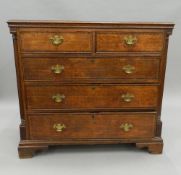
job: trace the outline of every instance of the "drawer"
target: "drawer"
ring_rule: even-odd
[[[140,138],[150,138],[154,137],[155,133],[155,114],[153,113],[105,113],[103,114],[96,114],[93,116],[90,114],[57,114],[33,115],[29,116],[30,130],[30,139],[47,140],[69,139],[73,139],[86,138],[86,139],[93,138],[113,138],[111,139],[120,138],[126,139],[133,138],[137,139]]]
[[[159,58],[154,58],[146,57],[148,58],[140,57],[128,58],[123,58],[36,58],[30,59],[32,58],[27,58],[23,59],[24,69],[24,76],[25,80],[29,80],[60,81],[64,82],[65,81],[70,81],[79,82],[85,80],[93,82],[99,80],[99,82],[104,79],[109,79],[107,80],[113,81],[114,78],[116,83],[119,79],[125,82],[130,80],[137,81],[154,81],[158,80],[159,76],[159,62],[160,62]]]
[[[104,85],[62,85],[56,86],[26,86],[27,101],[27,105],[28,109],[43,110],[70,110],[93,109],[107,109],[116,108],[120,109],[129,108],[153,108],[157,106],[158,86],[134,85],[135,86],[129,85],[118,85],[114,84]]]
[[[97,52],[159,52],[163,50],[164,44],[164,33],[154,32],[156,33],[140,32],[131,32],[127,31],[129,32],[111,32],[97,33],[96,38],[96,43],[97,49],[96,47]]]
[[[89,32],[62,32],[58,30],[59,31],[48,31],[50,32],[42,31],[38,31],[28,32],[24,31],[20,33],[20,41],[21,51],[26,52],[24,51],[35,52],[91,52],[92,48],[92,34]]]

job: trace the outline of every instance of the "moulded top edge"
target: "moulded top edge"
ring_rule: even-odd
[[[149,27],[147,26],[159,28],[172,28],[174,27],[174,23],[170,22],[125,22],[105,21],[72,21],[66,20],[68,21],[54,20],[10,20],[7,22],[9,26],[12,26],[17,25],[15,26],[22,25],[29,25],[27,26],[34,25],[48,25],[46,24],[53,25],[85,25],[89,26],[94,25],[110,25],[127,26],[144,26]]]

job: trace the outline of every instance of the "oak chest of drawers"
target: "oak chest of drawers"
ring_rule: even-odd
[[[169,23],[114,23],[84,22],[39,21],[9,21],[8,23],[13,37],[18,88],[20,105],[21,118],[20,131],[21,139],[18,150],[20,158],[32,157],[34,152],[47,148],[52,145],[99,144],[108,144],[133,143],[139,148],[147,148],[150,153],[162,153],[163,143],[161,136],[161,130],[162,124],[160,118],[161,110],[168,43],[168,38],[172,31],[174,25]]]

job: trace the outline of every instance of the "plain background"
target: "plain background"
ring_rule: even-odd
[[[100,0],[7,0],[0,0],[0,174],[4,175],[9,174],[51,174],[63,173],[67,175],[100,174],[111,174],[115,175],[120,174],[143,174],[168,175],[172,174],[176,175],[181,173],[181,129],[180,125],[181,121],[180,111],[181,107],[181,67],[181,1],[179,0]],[[32,159],[24,160],[18,160],[17,147],[19,140],[19,133],[18,126],[20,122],[19,117],[19,110],[17,94],[15,70],[13,54],[13,48],[12,39],[6,22],[10,19],[46,19],[69,20],[96,21],[129,21],[174,22],[176,25],[172,36],[170,37],[165,85],[164,97],[163,101],[162,114],[163,127],[164,151],[162,155],[151,155],[146,152],[138,150],[133,147],[127,147],[123,145],[114,146],[82,147],[83,146],[66,148],[54,149],[36,156]]]

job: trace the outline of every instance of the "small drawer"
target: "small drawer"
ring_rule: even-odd
[[[113,32],[97,33],[96,38],[96,43],[97,49],[96,47],[97,52],[159,52],[163,50],[164,44],[164,33],[154,32],[156,33],[140,32],[133,32],[130,31],[126,32]]]
[[[91,109],[96,110],[94,109],[101,110],[115,109],[138,108],[155,108],[157,105],[158,90],[158,86],[150,85],[119,85],[114,84],[96,85],[87,85],[84,84],[80,85],[71,85],[49,86],[26,86],[27,101],[27,105],[28,109],[41,110],[85,110]]]
[[[154,82],[158,81],[159,77],[159,64],[160,60],[159,58],[143,57],[135,57],[133,58],[33,58],[35,59],[27,58],[23,59],[24,75],[25,80],[29,80],[52,81],[59,81],[63,82],[67,81],[74,82],[82,82],[86,81],[91,82],[95,82],[99,80],[99,82],[103,81],[110,82],[116,82],[120,81],[129,82],[131,81],[136,82]]]
[[[154,137],[155,133],[155,119],[156,117],[154,113],[110,113],[96,114],[93,116],[90,114],[69,114],[48,114],[40,115],[42,114],[33,115],[29,116],[30,135],[30,139],[47,140],[71,139],[77,139],[84,138],[88,139],[99,138],[109,138],[116,139],[114,138],[127,139],[131,138],[133,139],[146,138],[150,138]]]
[[[38,31],[28,31],[30,32],[22,31],[20,34],[20,41],[21,51],[26,52],[75,52],[91,52],[92,50],[92,34],[89,32],[75,32],[55,31],[51,31],[47,32],[43,30],[41,31],[42,30]]]

